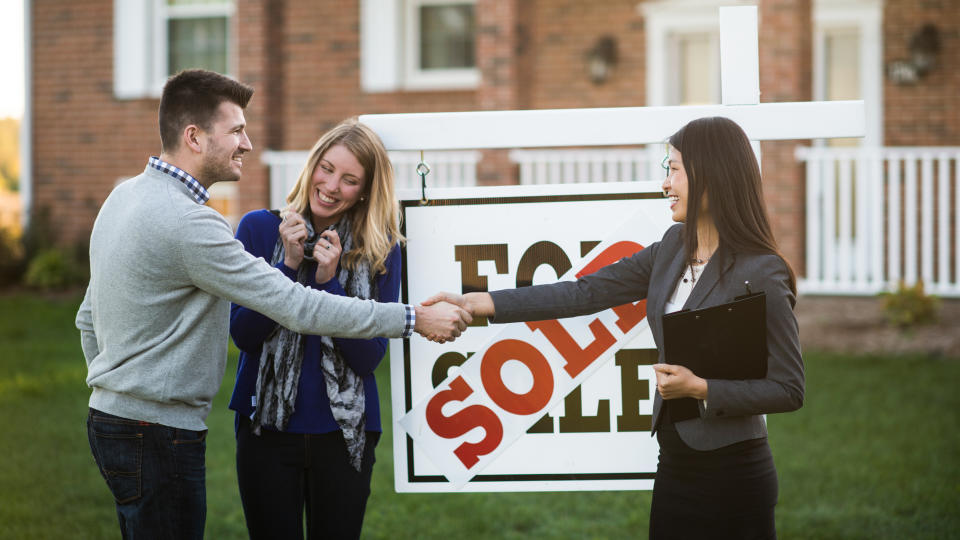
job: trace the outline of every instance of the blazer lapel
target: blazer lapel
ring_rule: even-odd
[[[659,349],[658,362],[662,361],[662,322],[666,301],[671,297],[684,270],[685,262],[685,251],[682,245],[679,245],[673,257],[666,268],[665,273],[657,276],[658,286],[649,288],[647,318]],[[655,436],[658,429],[663,400],[658,391],[654,391],[654,396],[651,436]]]
[[[734,257],[726,255],[718,250],[714,257],[707,263],[702,274],[693,289],[687,301],[684,305],[684,309],[698,309],[715,287],[719,281],[720,277],[728,271],[734,262]]]
[[[661,317],[664,311],[666,302],[672,294],[684,270],[684,251],[682,245],[674,255],[668,266],[664,276],[665,286],[651,287],[651,292],[657,292],[648,298],[648,315],[654,313]]]

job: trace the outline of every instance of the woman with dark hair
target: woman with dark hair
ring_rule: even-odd
[[[659,241],[628,257],[575,281],[466,295],[440,293],[424,303],[445,300],[460,304],[476,316],[490,317],[492,322],[503,323],[580,316],[646,298],[647,319],[659,351],[659,363],[654,366],[657,382],[652,425],[661,446],[650,517],[650,538],[776,538],[774,511],[777,500],[777,477],[767,437],[764,414],[793,411],[803,406],[804,372],[794,312],[796,290],[794,273],[777,248],[763,200],[759,167],[745,132],[730,119],[716,117],[694,120],[670,137],[665,165],[669,170],[663,186],[675,222]],[[753,291],[766,293],[767,373],[765,379],[739,380],[703,379],[684,366],[664,364],[662,320],[665,314],[684,309],[698,309],[726,303],[744,293],[744,281],[749,281]],[[679,398],[699,399],[699,418],[674,421],[662,402]]]
[[[374,371],[386,352],[387,339],[350,339],[299,334],[252,310],[234,303],[231,310],[230,333],[241,352],[236,383],[229,408],[236,410],[238,483],[250,538],[303,538],[304,515],[309,538],[359,538],[368,497],[376,447],[381,431],[379,401]],[[330,294],[395,303],[398,299],[401,261],[398,201],[394,194],[393,169],[381,140],[369,127],[349,119],[323,135],[314,146],[282,212],[263,210],[248,213],[238,225],[237,237],[252,255],[266,259],[290,279]]]

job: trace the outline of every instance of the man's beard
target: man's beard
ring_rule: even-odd
[[[202,164],[200,172],[200,177],[209,187],[218,182],[229,182],[239,180],[240,174],[231,168],[232,162],[232,158],[225,161],[218,157],[208,156]]]

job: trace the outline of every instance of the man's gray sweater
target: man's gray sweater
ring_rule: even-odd
[[[214,210],[195,201],[185,184],[149,166],[144,173],[118,185],[103,204],[94,225],[90,241],[90,282],[76,320],[88,369],[87,383],[92,389],[89,407],[122,417],[191,430],[202,430],[224,373],[228,347],[229,301],[244,305],[299,333],[361,338],[402,336],[407,319],[404,304],[385,304],[332,295],[296,284],[263,260],[247,253],[224,218]]]

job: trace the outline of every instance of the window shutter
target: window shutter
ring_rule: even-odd
[[[361,88],[367,92],[387,92],[397,90],[400,84],[400,65],[398,48],[400,20],[400,0],[360,0],[361,62]]]
[[[117,99],[135,99],[150,96],[151,69],[152,65],[153,19],[154,12],[151,0],[114,0],[114,94]]]

